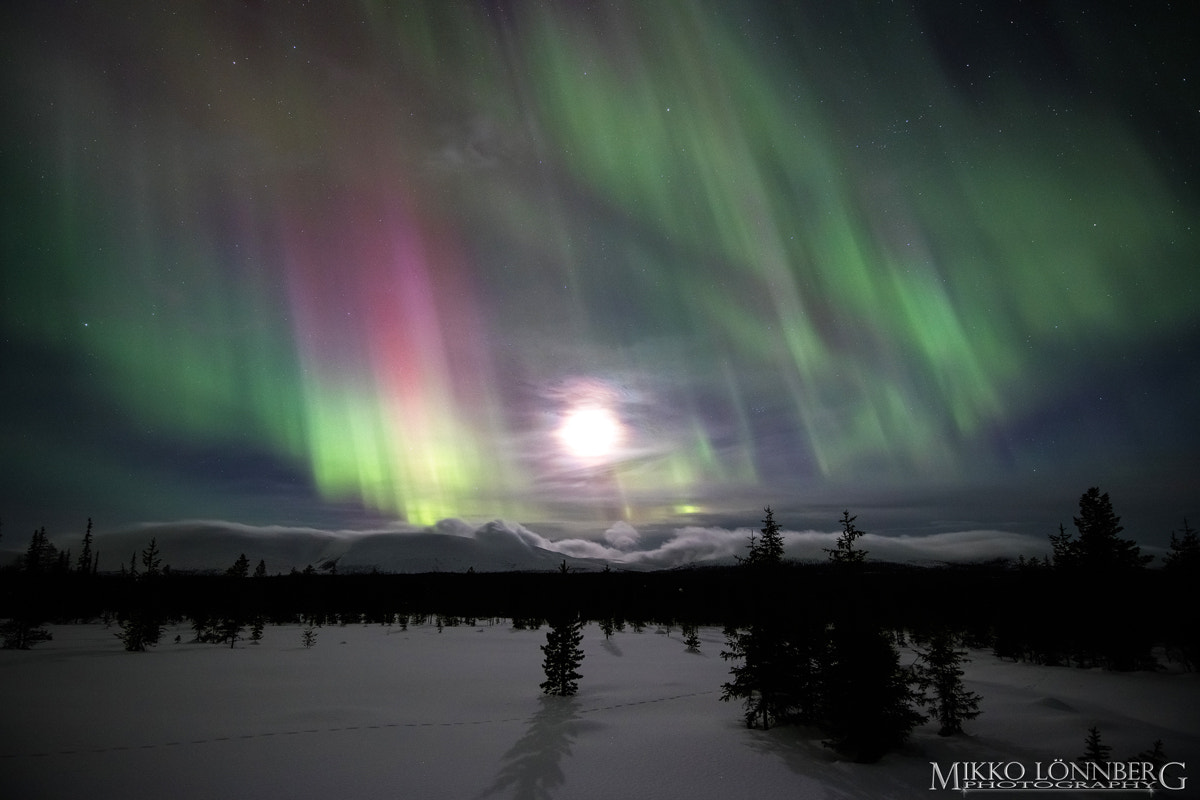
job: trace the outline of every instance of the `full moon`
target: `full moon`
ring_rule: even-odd
[[[582,407],[569,412],[557,432],[558,438],[566,450],[572,455],[579,458],[601,458],[614,452],[623,440],[623,428],[615,413],[610,409],[602,407]]]

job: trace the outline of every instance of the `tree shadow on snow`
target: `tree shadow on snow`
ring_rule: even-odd
[[[515,800],[548,800],[554,796],[555,791],[566,782],[561,763],[572,755],[572,747],[579,734],[590,728],[599,727],[598,723],[585,723],[579,719],[579,704],[574,698],[544,696],[539,698],[540,710],[530,719],[528,728],[524,734],[504,755],[504,764],[491,785],[477,797],[482,798],[501,794],[510,796]]]
[[[822,745],[822,735],[814,729],[802,726],[780,726],[767,731],[745,731],[751,738],[749,745],[755,751],[779,757],[792,772],[822,785],[829,800],[859,800],[864,797],[872,797],[878,800],[908,798],[923,789],[928,789],[928,782],[922,785],[921,774],[908,764],[898,766],[894,759],[903,758],[896,752],[873,764],[860,764],[841,759],[834,751]],[[918,762],[917,770],[924,766],[923,762]]]
[[[606,638],[602,643],[603,648],[612,655],[619,657],[623,657],[623,652],[616,643],[610,639]]]

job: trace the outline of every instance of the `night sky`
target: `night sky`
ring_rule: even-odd
[[[1,12],[3,224],[0,239],[0,507],[5,547],[19,547],[35,525],[75,536],[90,515],[101,529],[178,520],[347,528],[503,518],[550,537],[598,537],[620,521],[641,531],[757,525],[768,502],[790,530],[832,531],[843,507],[858,513],[860,528],[887,535],[997,530],[1043,538],[1070,520],[1089,485],[1108,491],[1130,537],[1161,547],[1186,516],[1200,523],[1200,176],[1200,80],[1191,3],[675,2],[6,2]]]

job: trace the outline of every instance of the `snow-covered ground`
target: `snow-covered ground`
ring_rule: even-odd
[[[746,730],[737,706],[717,699],[729,665],[718,657],[724,640],[718,629],[701,629],[701,652],[687,653],[676,630],[616,633],[608,642],[594,625],[586,630],[580,692],[575,698],[546,698],[538,691],[545,631],[517,631],[501,624],[446,628],[320,627],[315,648],[304,649],[298,626],[267,627],[262,644],[225,647],[187,643],[189,629],[171,629],[159,647],[141,655],[123,652],[111,629],[98,625],[51,627],[55,639],[26,652],[0,650],[0,798],[475,798],[900,798],[948,796],[949,792],[930,793],[931,761],[1049,761],[1080,755],[1088,726],[1098,725],[1115,758],[1125,760],[1162,738],[1168,757],[1191,763],[1188,790],[1162,796],[1200,797],[1200,681],[1194,673],[1123,674],[1011,664],[977,652],[968,668],[968,686],[983,695],[983,712],[964,737],[938,738],[933,723],[918,728],[906,749],[870,766],[839,762],[809,729]]]

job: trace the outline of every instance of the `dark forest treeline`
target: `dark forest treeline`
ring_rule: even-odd
[[[608,622],[720,625],[730,632],[763,624],[773,628],[840,628],[911,633],[919,637],[952,630],[966,642],[1015,660],[1127,670],[1153,667],[1155,647],[1191,670],[1200,660],[1200,604],[1194,603],[1194,588],[1200,575],[1200,534],[1185,522],[1181,539],[1172,534],[1171,550],[1161,570],[1146,570],[1149,559],[1123,532],[1108,495],[1094,486],[1081,495],[1073,534],[1062,527],[1049,537],[1054,559],[924,567],[870,561],[856,542],[864,535],[847,510],[840,521],[843,529],[826,563],[804,564],[785,561],[781,527],[768,507],[760,536],[752,536],[737,566],[678,569],[654,572],[612,571],[537,573],[336,574],[335,564],[325,574],[313,569],[270,578],[262,561],[252,573],[245,554],[222,575],[180,574],[163,565],[155,539],[118,574],[98,574],[89,521],[78,557],[56,550],[43,529],[35,532],[19,565],[0,571],[0,615],[6,647],[29,647],[46,638],[43,623],[114,619],[121,622],[127,649],[155,643],[161,624],[190,618],[206,637],[220,628],[236,643],[241,623],[288,622],[296,619],[383,622],[412,615],[451,618],[509,618],[517,624],[567,618]]]
[[[379,622],[399,613],[541,621],[568,608],[585,619],[742,627],[765,616],[858,619],[884,629],[922,631],[950,628],[962,632],[969,643],[994,648],[999,656],[1032,661],[1128,669],[1148,666],[1152,647],[1163,646],[1191,666],[1198,656],[1194,631],[1200,628],[1192,575],[1163,571],[1083,572],[997,563],[927,567],[865,562],[850,569],[833,562],[820,564],[783,563],[768,573],[740,566],[681,569],[655,572],[535,573],[318,574],[248,577],[170,573],[148,576],[7,572],[0,576],[0,618],[27,617],[38,623],[88,621],[150,607],[164,621],[233,615],[282,623],[300,618],[343,618]]]

